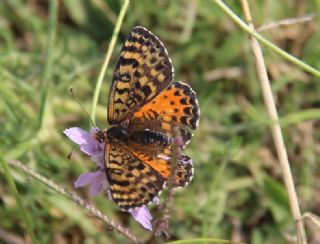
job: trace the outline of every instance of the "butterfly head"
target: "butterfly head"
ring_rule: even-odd
[[[106,142],[107,135],[107,131],[106,130],[102,130],[98,129],[97,130],[93,135],[94,139],[100,143],[102,143]]]

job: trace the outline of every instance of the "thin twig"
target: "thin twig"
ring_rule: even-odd
[[[65,196],[72,200],[95,216],[114,228],[120,233],[131,241],[135,243],[140,243],[136,237],[126,228],[116,223],[96,208],[89,202],[88,201],[83,199],[75,193],[69,191],[45,177],[37,173],[24,165],[17,160],[8,160],[9,164],[18,168],[23,171],[30,176],[31,176],[44,184],[54,190],[60,194]]]
[[[94,93],[93,97],[91,114],[91,118],[95,123],[96,108],[101,88],[105,73],[109,63],[111,56],[112,52],[114,48],[121,25],[128,7],[130,1],[128,0],[124,0],[123,4],[118,17],[117,22],[115,26],[113,34],[111,39],[109,45],[102,67],[99,74]]]
[[[283,179],[288,193],[291,210],[293,217],[296,222],[296,226],[298,241],[299,244],[306,244],[306,237],[300,210],[297,196],[291,171],[281,129],[279,123],[279,121],[274,99],[269,81],[265,64],[262,52],[259,43],[255,37],[251,36],[250,41],[251,47],[254,55],[257,72],[258,76],[261,86],[263,94],[265,105],[267,109],[269,115],[272,121],[274,122],[271,126],[271,130],[277,153],[283,173]],[[247,0],[241,0],[241,3],[245,18],[247,21],[251,29],[255,29],[254,28],[251,15],[249,7]]]
[[[300,16],[300,17],[284,19],[279,21],[264,24],[256,29],[259,32],[267,31],[268,30],[285,26],[289,26],[306,22],[313,20],[317,15],[315,14],[307,14],[309,15]]]

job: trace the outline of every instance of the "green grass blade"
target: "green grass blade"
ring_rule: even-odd
[[[280,48],[268,40],[252,29],[240,18],[225,4],[220,0],[214,0],[215,3],[231,18],[244,30],[275,52],[287,60],[295,64],[304,70],[312,74],[317,77],[320,77],[320,71],[316,69],[302,61],[290,54],[284,51]]]
[[[42,77],[41,89],[40,96],[40,108],[38,120],[38,124],[37,128],[40,129],[42,125],[44,114],[46,101],[48,90],[48,82],[51,77],[52,73],[53,59],[53,48],[56,36],[57,17],[58,15],[58,4],[57,0],[52,0],[50,1],[49,10],[49,22],[48,29],[47,44],[48,42],[47,49],[47,53],[44,66]]]
[[[311,120],[319,120],[320,118],[320,109],[315,108],[311,108],[309,109],[305,109],[301,111],[299,111],[293,112],[284,116],[280,118],[281,125],[283,126],[300,123],[304,121]]]
[[[31,217],[28,215],[27,211],[24,206],[23,207],[22,201],[17,190],[15,183],[11,175],[8,164],[5,161],[1,155],[3,155],[1,152],[0,157],[0,163],[3,169],[6,179],[19,207],[20,212],[23,220],[26,226],[28,232],[31,238],[33,243],[38,243],[38,242],[33,231],[33,225]]]
[[[100,71],[96,85],[92,102],[92,108],[90,116],[93,122],[95,123],[96,109],[101,88],[104,76],[110,60],[117,38],[119,32],[126,12],[130,1],[129,0],[125,0],[120,11],[114,30],[104,61],[102,67]]]

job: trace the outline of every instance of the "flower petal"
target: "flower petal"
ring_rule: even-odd
[[[170,160],[171,157],[164,155],[159,154],[157,157],[159,158],[167,161]]]
[[[86,185],[91,184],[94,179],[100,175],[100,171],[99,171],[92,173],[93,172],[85,173],[81,174],[78,178],[74,183],[75,188],[82,187]]]
[[[71,127],[73,128],[66,129],[64,130],[64,134],[69,137],[72,141],[80,145],[80,150],[90,156],[95,157],[101,158],[102,153],[104,148],[104,144],[97,141],[93,138],[92,134],[91,134],[80,128],[76,127]],[[92,128],[91,131],[93,131]]]
[[[91,196],[95,196],[102,192],[104,188],[104,184],[106,183],[106,177],[104,172],[103,171],[99,171],[99,175],[98,175],[92,180],[90,188],[90,194]]]
[[[87,140],[85,144],[80,145],[80,150],[88,155],[92,156],[94,158],[96,157],[98,153],[100,153],[102,149],[98,147],[98,143],[92,137],[91,140]]]
[[[142,206],[142,207],[132,210],[130,212],[134,219],[142,225],[145,229],[152,230],[152,225],[151,223],[152,217],[147,207],[146,206]]]
[[[82,129],[77,127],[73,127],[71,128],[65,129],[63,132],[68,138],[74,142],[79,145],[81,145],[87,142],[91,137],[90,133],[89,133]]]
[[[93,135],[97,133],[99,131],[101,131],[96,127],[91,127],[90,130],[90,134]]]
[[[95,154],[96,155],[91,156],[91,160],[95,162],[96,162],[97,166],[102,169],[106,168],[105,167],[104,160],[104,152],[102,151],[100,151]]]

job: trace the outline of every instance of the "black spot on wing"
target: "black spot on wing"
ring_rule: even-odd
[[[180,98],[180,103],[184,105],[188,105],[187,100],[187,98],[182,98],[181,100]]]
[[[184,113],[188,115],[192,115],[192,111],[191,107],[185,107],[183,110]]]
[[[141,89],[145,96],[148,97],[151,93],[152,92],[150,86],[146,85],[141,88],[143,89]]]
[[[139,64],[138,60],[131,58],[123,58],[122,56],[121,61],[121,65],[125,66],[130,65],[132,65],[133,68],[137,68],[139,65]]]
[[[125,92],[129,92],[129,88],[124,88],[122,89],[116,88],[116,92],[120,94],[121,95],[125,93]]]

